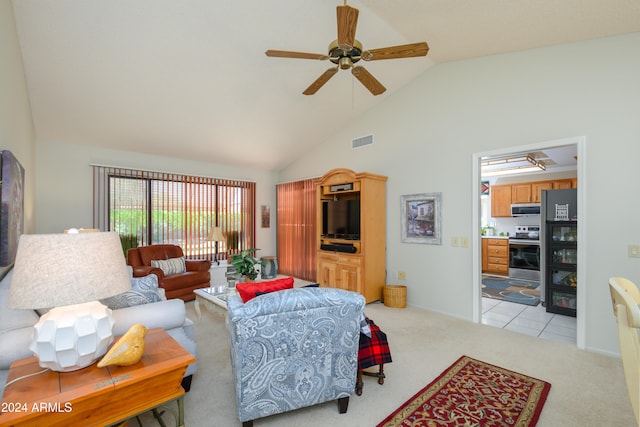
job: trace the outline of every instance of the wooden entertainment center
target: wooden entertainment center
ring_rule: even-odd
[[[333,169],[316,181],[317,203],[317,281],[321,286],[338,288],[358,292],[364,296],[367,303],[381,299],[383,288],[386,282],[386,185],[387,177],[365,172],[357,173],[348,169]],[[359,207],[359,216],[351,219],[350,229],[343,235],[339,233],[326,233],[327,220],[325,216],[329,202],[354,201],[355,207]]]

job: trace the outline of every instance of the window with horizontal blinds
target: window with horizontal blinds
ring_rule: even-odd
[[[220,254],[233,253],[255,246],[255,182],[199,177],[168,173],[99,166],[93,166],[94,206],[94,221],[93,226],[102,230],[115,231],[122,235],[133,235],[137,237],[139,246],[163,243],[180,245],[187,257],[197,259],[212,259],[225,258]],[[216,252],[216,244],[206,239],[212,227],[220,227],[227,240],[218,243]]]
[[[280,274],[292,275],[310,281],[316,281],[316,188],[313,179],[299,181],[281,184],[277,185],[277,249],[278,269]]]

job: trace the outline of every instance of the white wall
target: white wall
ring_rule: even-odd
[[[10,150],[25,169],[25,215],[24,230],[28,233],[33,232],[35,225],[34,205],[35,191],[35,137],[22,60],[13,14],[13,7],[11,1],[0,1],[0,62],[1,66],[0,79],[0,150]]]
[[[93,195],[92,164],[134,168],[149,170],[189,174],[199,176],[247,180],[256,182],[256,219],[256,246],[261,249],[257,256],[276,255],[275,228],[275,173],[248,168],[238,168],[217,164],[184,160],[59,142],[46,142],[38,141],[36,146],[38,167],[36,211],[41,213],[37,217],[36,227],[37,233],[56,233],[71,227],[92,227],[93,216],[92,205]],[[261,228],[260,205],[267,205],[271,207],[271,228]]]
[[[478,212],[472,212],[472,155],[476,153],[584,135],[586,139],[584,158],[586,195],[583,201],[585,236],[586,277],[581,278],[581,292],[585,293],[586,350],[619,354],[617,334],[606,280],[613,275],[626,276],[640,284],[640,259],[627,258],[627,243],[640,244],[638,181],[640,177],[640,77],[640,32],[629,35],[436,65],[411,84],[389,97],[386,101],[281,172],[280,182],[321,174],[332,168],[341,167],[387,175],[387,279],[389,283],[401,283],[395,277],[398,270],[407,271],[408,304],[471,320],[473,310],[472,249],[450,247],[451,236],[472,236],[472,218]],[[443,246],[400,243],[400,195],[442,191]],[[350,149],[351,139],[374,132],[375,145],[355,150]]]

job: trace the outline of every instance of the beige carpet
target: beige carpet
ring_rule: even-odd
[[[538,423],[538,427],[635,426],[635,422],[625,386],[621,363],[619,359],[578,350],[572,345],[547,341],[453,318],[409,307],[404,309],[390,308],[378,303],[366,305],[365,311],[388,336],[393,362],[385,366],[386,379],[384,385],[379,385],[376,378],[364,377],[364,391],[362,396],[352,395],[347,414],[340,415],[335,402],[256,420],[254,426],[322,426],[373,427],[464,354],[474,358],[550,382],[552,387]],[[212,313],[204,309],[200,321],[196,316],[192,303],[187,303],[188,316],[195,321],[198,347],[199,371],[194,377],[192,388],[185,398],[186,427],[221,427],[238,426],[229,359],[229,344],[225,324],[224,312]],[[145,421],[144,427],[158,424]]]

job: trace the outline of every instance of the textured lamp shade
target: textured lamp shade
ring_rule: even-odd
[[[8,304],[10,308],[33,309],[51,308],[34,327],[34,335],[30,348],[39,359],[40,366],[57,371],[72,371],[88,366],[105,353],[113,340],[112,331],[113,321],[110,310],[96,300],[109,297],[127,291],[131,286],[118,233],[81,233],[77,234],[56,234],[22,235],[19,241],[9,295]]]
[[[219,227],[214,227],[210,232],[207,238],[208,241],[214,241],[215,243],[215,251],[214,260],[217,265],[219,263],[217,258],[218,256],[218,242],[226,240],[224,235]]]
[[[89,302],[109,297],[129,290],[131,286],[118,233],[112,232],[96,233],[22,235],[19,241],[8,302],[9,307],[21,309],[42,309]]]
[[[225,238],[220,228],[221,227],[214,227],[210,232],[207,238],[208,241],[212,241],[217,242],[226,240],[225,239]]]

